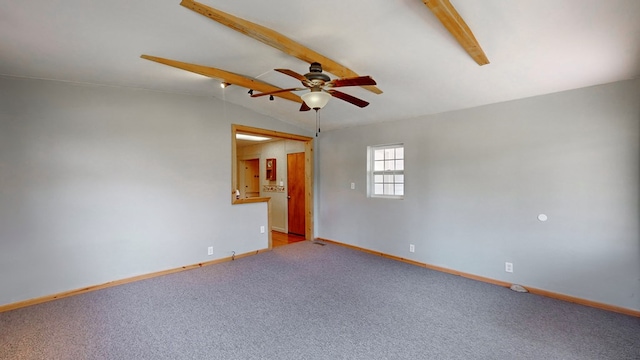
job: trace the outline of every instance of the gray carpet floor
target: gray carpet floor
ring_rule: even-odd
[[[640,359],[640,319],[529,294],[519,294],[508,289],[418,267],[331,244],[324,246],[302,242],[234,261],[137,282],[41,304],[0,314],[0,359],[279,359],[522,359],[607,360]]]

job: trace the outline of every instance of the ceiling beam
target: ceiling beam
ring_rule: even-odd
[[[424,4],[428,7],[462,46],[469,55],[480,65],[485,65],[490,63],[487,57],[470,29],[450,2],[449,0],[423,0]]]
[[[322,65],[323,69],[339,77],[358,77],[359,75],[352,70],[312,50],[273,30],[221,11],[210,7],[192,0],[182,0],[180,5],[190,9],[241,33],[260,41],[281,51],[287,54],[309,63],[318,62]],[[366,89],[377,94],[382,94],[381,90],[374,86],[362,86]]]
[[[280,88],[258,80],[216,68],[193,64],[147,55],[141,55],[141,58],[145,59],[176,68],[188,71],[219,80],[226,83],[235,85],[262,92],[268,92],[280,90]],[[299,103],[303,103],[303,100],[298,96],[290,92],[286,92],[272,95]]]

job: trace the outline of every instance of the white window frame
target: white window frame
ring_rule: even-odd
[[[404,172],[405,170],[404,143],[396,143],[394,144],[376,145],[367,147],[367,191],[368,197],[375,198],[398,199],[404,199],[405,189],[405,179]],[[393,158],[386,158],[386,152],[383,159],[376,159],[375,154],[376,150],[398,149],[402,149],[401,159],[394,153]],[[393,166],[381,170],[380,167],[376,170],[376,161],[380,164],[381,161],[393,161]],[[396,194],[398,184],[402,189],[402,194]],[[376,189],[380,189],[382,185],[382,193],[376,193]],[[401,164],[401,169],[397,169],[395,164]],[[388,178],[389,175],[393,175],[390,182]],[[400,176],[401,181],[397,181],[397,176]],[[382,175],[382,181],[379,180]],[[386,191],[392,189],[394,191]],[[400,163],[397,162],[399,159]]]

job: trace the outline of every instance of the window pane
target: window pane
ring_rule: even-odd
[[[387,195],[393,195],[394,193],[394,185],[392,184],[384,184],[384,194]]]
[[[374,175],[374,183],[382,183],[383,181],[383,175]]]
[[[384,175],[384,183],[393,183],[394,181],[394,175]]]
[[[395,195],[404,195],[404,184],[395,184]]]
[[[384,161],[375,161],[374,164],[374,171],[384,171]]]
[[[395,154],[395,158],[398,159],[403,159],[404,157],[404,148],[402,147],[398,147],[400,148],[396,148]]]
[[[395,170],[395,161],[393,160],[388,160],[384,161],[385,165],[384,166],[384,170]]]
[[[378,150],[375,150],[374,153],[374,160],[384,160],[384,150],[382,149]]]
[[[382,195],[383,193],[383,184],[375,184],[374,189],[374,194],[378,195]]]
[[[398,170],[404,170],[404,160],[396,160],[395,163],[395,169]]]
[[[404,183],[404,175],[402,174],[397,174],[399,175],[395,175],[395,182],[398,183]]]
[[[394,159],[395,157],[395,149],[393,148],[389,148],[384,150],[385,154],[385,159]]]

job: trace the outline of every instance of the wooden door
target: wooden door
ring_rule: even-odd
[[[294,234],[305,236],[305,153],[300,153],[287,154],[287,170],[288,200],[288,232]]]
[[[260,197],[260,188],[259,165],[259,159],[245,160],[245,197]]]

